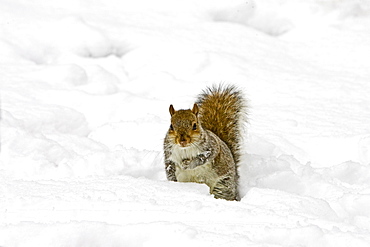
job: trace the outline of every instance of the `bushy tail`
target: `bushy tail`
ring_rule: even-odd
[[[202,92],[198,97],[196,102],[200,108],[199,117],[202,127],[211,131],[217,135],[222,141],[224,141],[231,151],[236,165],[240,159],[241,134],[244,123],[246,120],[246,100],[244,99],[242,91],[231,85],[226,86],[220,85],[217,86],[209,87]]]

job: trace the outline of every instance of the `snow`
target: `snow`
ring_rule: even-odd
[[[0,105],[1,109],[0,198],[0,247],[25,246],[247,246],[370,246],[370,241],[370,69],[370,3],[366,1],[320,1],[268,0],[250,1],[170,0],[148,1],[88,0],[26,1],[2,1],[0,12]],[[242,88],[248,98],[249,122],[246,127],[240,171],[240,203],[213,199],[205,185],[168,182],[165,177],[162,150],[163,139],[169,124],[169,104],[179,108],[191,108],[196,94],[208,85],[221,82],[234,84]]]

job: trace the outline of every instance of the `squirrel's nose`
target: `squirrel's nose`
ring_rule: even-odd
[[[182,147],[183,147],[187,146],[188,142],[185,136],[183,135],[181,135],[180,138],[179,142]]]

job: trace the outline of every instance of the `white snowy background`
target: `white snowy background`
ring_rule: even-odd
[[[85,247],[112,246],[326,246],[370,246],[370,1],[366,0],[186,0],[142,0],[134,1],[112,0],[59,0],[55,1],[0,0],[0,98],[1,114],[0,213],[0,247],[51,246]],[[242,201],[234,202],[213,199],[205,185],[167,182],[165,177],[162,153],[162,142],[169,125],[168,106],[173,103],[176,108],[191,108],[195,97],[205,86],[221,82],[234,84],[242,88],[249,101],[249,123],[244,134],[243,157],[240,167],[240,188]]]

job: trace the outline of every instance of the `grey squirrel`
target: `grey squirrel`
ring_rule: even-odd
[[[226,86],[221,85],[206,88],[202,93],[198,95],[196,102],[191,110],[175,110],[172,104],[169,109],[171,117],[171,123],[164,140],[164,147],[165,167],[167,179],[171,181],[204,183],[210,188],[210,192],[216,198],[221,198],[227,200],[239,200],[238,185],[238,171],[237,167],[240,160],[241,133],[246,117],[246,100],[244,99],[242,91],[231,85]]]

